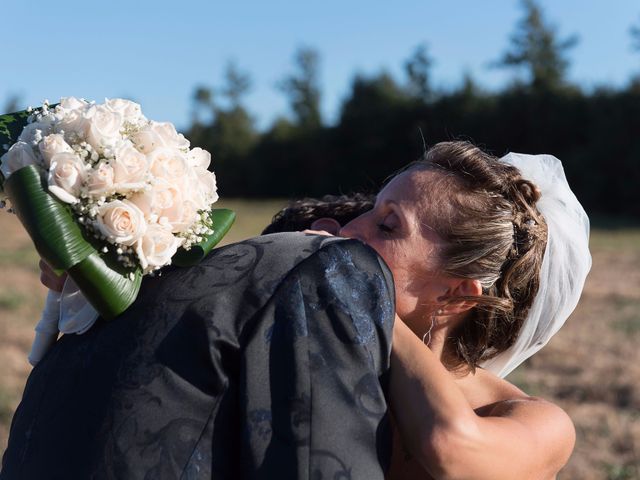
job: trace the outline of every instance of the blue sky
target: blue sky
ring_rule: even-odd
[[[253,77],[253,89],[244,102],[263,128],[276,116],[288,113],[286,99],[274,86],[290,68],[296,47],[303,45],[317,48],[321,55],[322,110],[326,120],[333,121],[355,73],[372,74],[384,69],[402,79],[402,63],[419,43],[426,43],[434,60],[433,81],[441,88],[454,88],[468,71],[484,88],[498,89],[511,79],[514,73],[487,68],[504,51],[522,11],[518,0],[456,0],[448,2],[432,0],[398,0],[394,2],[369,0],[329,0],[309,2],[289,0],[237,1],[57,0],[2,1],[3,37],[5,44],[0,81],[0,109],[9,95],[19,95],[25,106],[72,95],[100,101],[105,97],[127,96],[140,102],[147,117],[175,123],[179,128],[188,124],[195,85],[219,86],[227,61],[233,60]],[[588,89],[598,85],[624,86],[632,75],[640,72],[640,53],[632,52],[629,26],[640,23],[640,4],[635,0],[541,0],[548,18],[557,25],[562,38],[576,33],[581,41],[571,52],[570,79]]]

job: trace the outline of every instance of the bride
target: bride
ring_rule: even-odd
[[[396,314],[391,361],[390,400],[394,422],[394,450],[389,479],[553,479],[568,460],[575,442],[574,426],[565,412],[548,401],[532,397],[502,378],[543,346],[562,325],[578,301],[591,260],[588,248],[589,223],[586,214],[569,188],[559,161],[554,157],[511,154],[500,160],[465,142],[443,142],[429,150],[422,161],[413,164],[394,177],[378,195],[374,207],[333,233],[359,239],[374,248],[392,270],[396,295]],[[311,227],[331,229],[331,221],[324,220]]]

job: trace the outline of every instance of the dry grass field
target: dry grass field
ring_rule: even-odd
[[[578,440],[572,459],[558,478],[576,480],[613,480],[640,479],[640,357],[638,346],[640,342],[640,230],[595,230],[591,242],[594,264],[579,306],[566,325],[544,350],[512,374],[510,379],[531,394],[551,399],[561,405],[572,417],[576,425]],[[0,453],[5,448],[11,416],[20,398],[25,380],[30,370],[26,357],[29,349],[33,330],[45,297],[45,289],[38,281],[38,258],[28,238],[15,218],[5,212],[0,212]],[[228,201],[222,206],[237,210],[239,219],[226,240],[231,242],[257,234],[283,202],[260,202]]]

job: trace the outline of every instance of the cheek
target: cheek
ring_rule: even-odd
[[[415,291],[413,279],[405,269],[394,268],[390,265],[393,274],[395,287],[396,311],[399,316],[404,319],[415,314],[416,309],[419,307],[418,296]]]

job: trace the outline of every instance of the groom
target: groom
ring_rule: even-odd
[[[198,267],[170,269],[160,276],[146,279],[136,302],[123,315],[110,322],[100,321],[85,335],[64,335],[32,372],[12,424],[0,479],[138,479],[192,478],[239,479],[381,478],[390,450],[385,398],[380,381],[387,371],[394,313],[392,276],[373,251],[358,241],[292,233],[280,233],[259,237],[215,250]]]

